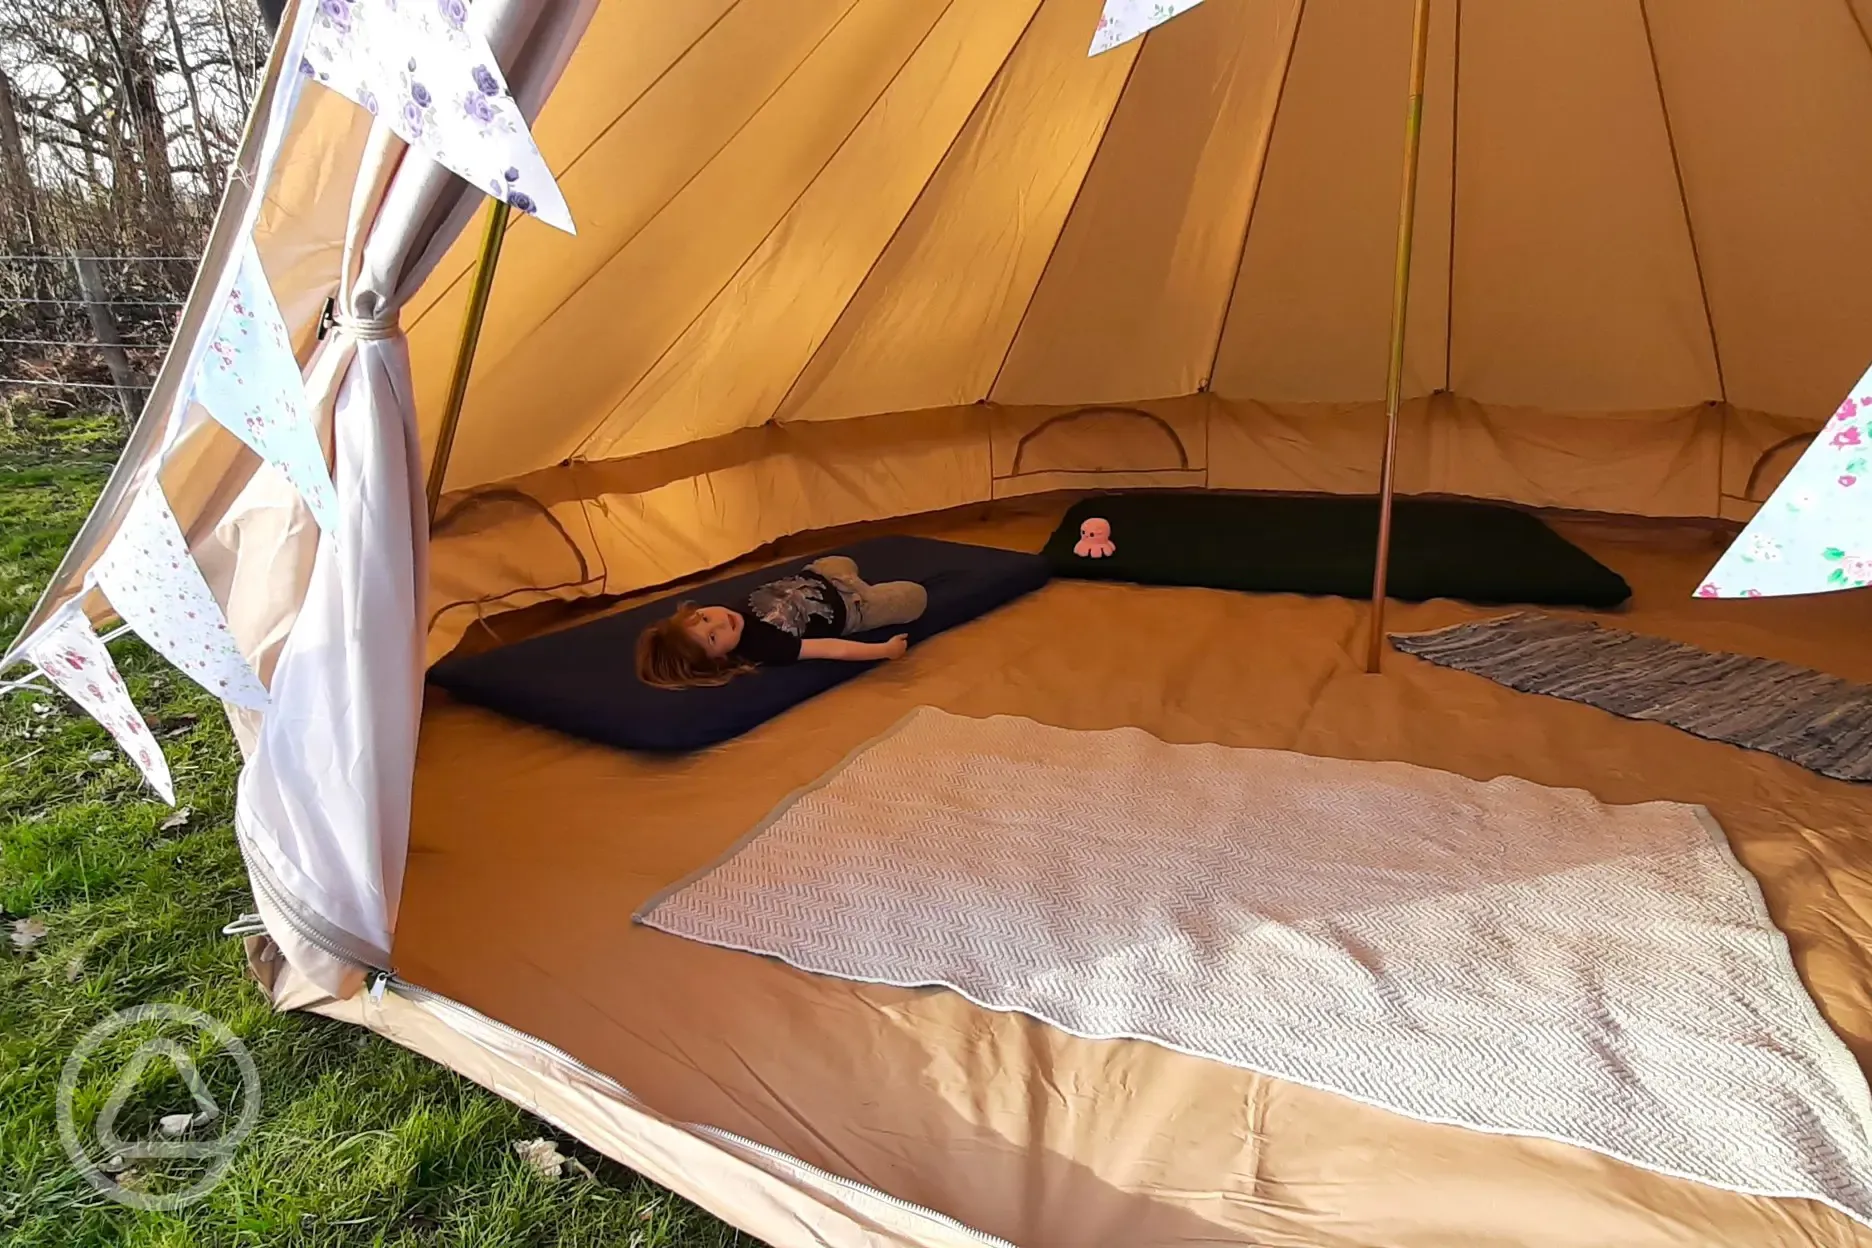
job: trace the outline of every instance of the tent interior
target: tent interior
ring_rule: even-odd
[[[1086,57],[1100,0],[611,0],[598,4],[533,127],[580,227],[571,237],[517,216],[507,235],[427,554],[427,659],[565,626],[730,568],[885,530],[1038,551],[1072,496],[1113,487],[1370,494],[1378,485],[1411,6],[1355,0],[1211,0],[1109,54]],[[388,995],[337,1000],[262,967],[281,1001],[360,1021],[457,1067],[773,1243],[1171,1245],[1872,1243],[1872,1232],[1819,1203],[1739,1194],[1653,1173],[1570,1145],[1430,1124],[1139,1041],[1091,1041],[948,994],[835,980],[633,925],[637,905],[716,857],[781,801],[916,706],[1351,759],[1402,760],[1484,780],[1507,774],[1621,803],[1665,799],[1708,806],[1761,886],[1809,992],[1864,1068],[1872,1059],[1872,792],[1773,758],[1387,654],[1381,675],[1362,672],[1365,603],[1060,580],[721,746],[671,758],[601,748],[426,693]],[[1495,499],[1535,508],[1634,587],[1618,627],[1872,682],[1867,595],[1717,604],[1692,598],[1701,578],[1864,369],[1872,321],[1872,177],[1872,0],[1438,0],[1433,11],[1398,467],[1399,493]],[[306,351],[338,275],[368,115],[317,91],[301,101],[255,233],[268,274]],[[479,240],[463,230],[400,310],[423,456],[434,456]],[[232,472],[171,470],[177,513],[205,532],[224,511]],[[1492,613],[1443,600],[1393,607],[1389,627],[1424,630]]]
[[[1550,1245],[1869,1242],[1866,1229],[1815,1203],[1744,1196],[1662,1176],[1568,1145],[1419,1122],[1327,1093],[1138,1041],[1084,1040],[1024,1016],[982,1009],[951,991],[868,986],[664,934],[631,921],[650,896],[718,858],[776,805],[919,704],[973,716],[1015,714],[1078,730],[1137,725],[1170,742],[1209,741],[1343,758],[1404,760],[1481,779],[1509,774],[1623,803],[1666,798],[1708,805],[1763,890],[1809,990],[1863,1066],[1872,1052],[1872,793],[1769,757],[1390,654],[1381,677],[1362,672],[1366,605],[1341,600],[1060,580],[721,746],[669,759],[594,746],[432,695],[423,721],[409,867],[393,953],[399,976],[540,1038],[612,1078],[661,1115],[727,1132],[1017,1244]],[[1864,596],[1713,604],[1691,596],[1722,540],[1705,527],[1648,521],[1555,519],[1562,533],[1628,577],[1635,597],[1610,623],[1715,649],[1770,656],[1872,681]],[[885,526],[960,541],[1038,550],[1065,505],[1051,497],[1000,503]],[[1499,612],[1444,601],[1391,607],[1397,630],[1430,629]],[[690,1195],[746,1224],[746,1205],[711,1176],[691,1176]],[[533,611],[496,621],[509,639],[569,622]],[[495,1078],[526,1104],[551,1103],[543,1088]],[[458,1044],[428,1050],[460,1066]]]
[[[1372,493],[1378,486],[1411,6],[1292,0],[1207,2],[1107,55],[1085,57],[1093,0],[818,0],[788,5],[710,0],[661,14],[635,4],[600,4],[535,130],[580,220],[576,238],[526,222],[511,228],[452,451],[431,579],[434,659],[489,607],[668,583],[790,534],[1052,490],[1133,486]],[[1592,2],[1433,6],[1406,350],[1398,490],[1503,499],[1547,508],[1746,520],[1865,365],[1872,287],[1841,279],[1872,261],[1872,175],[1854,159],[1872,107],[1872,54],[1853,6],[1814,0],[1788,5]],[[425,447],[435,445],[479,240],[468,230],[402,310]],[[452,505],[497,483],[544,506],[481,503],[463,515]],[[1154,413],[1157,425],[1083,407],[1112,405]]]
[[[581,222],[576,239],[538,228],[511,232],[455,444],[432,560],[432,658],[499,609],[668,585],[780,541],[787,552],[823,549],[852,525],[1037,551],[1073,490],[1133,487],[1369,493],[1377,484],[1409,7],[1316,0],[1212,0],[1112,54],[1083,56],[1096,0],[816,0],[775,8],[746,0],[669,10],[603,5],[536,128]],[[422,727],[410,859],[393,953],[400,975],[563,1048],[674,1120],[717,1128],[1020,1244],[1853,1243],[1866,1233],[1828,1210],[1680,1184],[1567,1146],[1432,1126],[1139,1042],[1092,1042],[943,993],[843,983],[632,925],[637,905],[722,852],[782,799],[917,705],[1352,758],[1406,760],[1482,778],[1509,773],[1623,802],[1666,796],[1716,810],[1790,937],[1804,978],[1863,1064],[1872,1058],[1872,796],[1781,762],[1392,657],[1379,678],[1358,670],[1368,609],[1353,602],[1058,582],[731,743],[676,760],[629,756],[431,696]],[[1864,364],[1872,297],[1836,280],[1871,260],[1872,176],[1833,160],[1872,119],[1872,57],[1844,7],[1631,3],[1463,5],[1435,10],[1399,488],[1669,521],[1558,522],[1636,587],[1620,626],[1870,679],[1864,598],[1716,606],[1690,597],[1724,539],[1704,521],[1746,518]],[[405,313],[426,436],[439,412],[474,252],[465,237]],[[1448,602],[1396,609],[1396,628],[1434,627],[1478,614]],[[490,621],[507,638],[583,617],[547,607]]]

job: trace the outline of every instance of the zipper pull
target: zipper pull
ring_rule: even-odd
[[[393,977],[391,973],[386,971],[374,971],[367,977],[368,989],[368,999],[374,1005],[380,1004],[390,981]]]
[[[258,914],[244,913],[221,929],[224,937],[242,937],[265,934],[266,930],[264,923]]]

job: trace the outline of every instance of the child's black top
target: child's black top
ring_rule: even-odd
[[[758,587],[749,595],[741,637],[732,654],[758,664],[784,664],[798,661],[803,639],[842,636],[848,619],[845,603],[834,585],[821,574],[807,570]]]

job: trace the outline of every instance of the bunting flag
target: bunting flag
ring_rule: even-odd
[[[122,620],[171,663],[210,692],[245,708],[264,709],[268,703],[267,692],[236,646],[222,610],[188,549],[183,533],[158,482],[151,479],[138,495],[90,575]]]
[[[359,104],[412,146],[487,193],[568,233],[576,232],[571,215],[492,54],[477,17],[486,7],[471,10],[464,0],[319,0],[299,71]]]
[[[1107,0],[1087,56],[1095,56],[1120,46],[1142,35],[1151,29],[1196,6],[1202,0]]]
[[[242,243],[233,279],[193,380],[192,395],[214,418],[285,475],[299,493],[324,531],[336,529],[336,494],[284,320],[250,238]]]
[[[1872,374],[1869,370],[1697,590],[1697,596],[1712,598],[1750,598],[1800,595],[1864,587],[1872,583],[1872,448]]]
[[[175,805],[173,783],[165,759],[149,727],[134,706],[105,646],[93,631],[76,598],[57,611],[22,652],[56,686],[105,727],[167,804]]]

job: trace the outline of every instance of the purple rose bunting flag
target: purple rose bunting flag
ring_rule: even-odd
[[[1202,0],[1105,0],[1102,16],[1096,30],[1088,55],[1094,56],[1113,49],[1141,36],[1151,29],[1196,6]]]
[[[1729,598],[1789,596],[1857,588],[1872,584],[1872,470],[1872,371],[1866,373],[1696,592],[1699,597]]]
[[[223,612],[188,549],[182,531],[157,481],[146,482],[91,575],[122,620],[164,657],[211,693],[245,708],[264,709],[268,702],[267,692],[234,643]]]
[[[24,648],[24,656],[40,669],[56,686],[105,727],[167,804],[175,805],[173,785],[166,761],[151,731],[134,705],[103,643],[94,632],[76,599],[62,607]]]
[[[568,233],[575,232],[569,209],[538,148],[466,0],[318,0],[300,71],[364,107],[410,145],[489,194]]]
[[[193,397],[219,422],[280,471],[291,481],[324,531],[334,531],[336,520],[336,494],[283,317],[250,239],[244,243],[233,280],[194,377]]]

